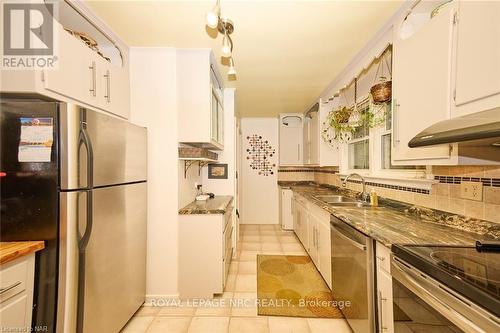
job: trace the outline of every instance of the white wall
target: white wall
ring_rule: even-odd
[[[241,190],[241,223],[246,224],[279,224],[278,206],[279,208],[277,179],[278,151],[278,120],[275,118],[241,118],[242,139],[241,174],[242,179]],[[262,136],[263,140],[267,140],[277,153],[269,160],[275,164],[273,175],[265,176],[259,175],[257,170],[251,169],[250,162],[247,158],[248,154],[247,149],[251,149],[247,137],[255,134]]]
[[[184,161],[178,161],[178,181],[179,179],[178,188],[178,207],[179,209],[194,201],[197,193],[196,184],[202,184],[202,180],[201,173],[199,175],[199,168],[197,163],[190,166],[186,174],[186,178],[184,175]],[[203,168],[206,169],[206,167]]]
[[[177,119],[176,92],[176,52],[174,48],[130,48],[131,112],[130,121],[148,127],[148,194],[147,267],[146,296],[147,300],[157,297],[177,297],[177,253],[178,185]]]
[[[235,179],[236,175],[235,164],[235,107],[235,88],[226,88],[224,91],[224,151],[216,151],[218,154],[218,163],[224,164],[228,164],[228,179],[208,179],[208,167],[204,167],[202,170],[203,184],[203,190],[206,192],[211,192],[217,195],[235,195]]]

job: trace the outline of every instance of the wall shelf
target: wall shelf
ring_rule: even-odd
[[[205,158],[179,158],[179,160],[183,160],[184,162],[184,178],[188,177],[187,176],[187,172],[192,165],[194,164],[198,164],[198,174],[201,175],[201,169],[205,166],[212,163],[216,163],[218,161],[217,160]]]

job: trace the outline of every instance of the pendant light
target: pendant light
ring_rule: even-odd
[[[231,57],[232,53],[232,41],[229,36],[228,37],[226,33],[223,38],[221,53],[222,56],[227,58]]]
[[[234,25],[232,21],[227,18],[221,17],[221,13],[220,0],[217,1],[213,9],[206,14],[206,22],[207,26],[213,29],[217,29],[223,36],[221,52],[222,57],[230,59],[230,67],[228,71],[228,75],[236,75],[236,71],[234,65],[234,61],[232,57],[233,46],[233,42],[230,36],[234,31]]]
[[[237,73],[234,65],[234,61],[232,57],[230,59],[230,66],[228,71],[228,75],[230,75],[235,76]]]
[[[206,17],[207,26],[208,26],[213,29],[217,28],[219,23],[220,11],[220,0],[217,0],[216,4],[215,5],[211,11],[207,12]]]

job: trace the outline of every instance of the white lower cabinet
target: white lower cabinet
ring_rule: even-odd
[[[393,306],[392,283],[392,277],[390,273],[390,250],[383,245],[377,242],[376,247],[376,260],[377,288],[376,299],[377,299],[378,327],[378,332],[385,333],[394,333]]]
[[[232,207],[228,207],[225,214],[198,214],[179,215],[179,272],[178,276],[179,294],[181,299],[196,298],[212,298],[214,294],[219,294],[223,293],[233,252],[233,221]]]
[[[328,212],[308,201],[303,197],[294,194],[293,200],[294,214],[294,230],[296,234],[329,287],[332,288],[331,269],[331,249],[330,226],[330,215]]]
[[[0,297],[0,327],[14,329],[19,332],[24,331],[29,332],[31,328],[31,324],[33,301],[34,271],[35,261],[35,254],[31,254],[17,259],[2,265],[0,272],[0,280],[2,291]]]
[[[307,211],[305,199],[302,197],[294,195],[294,215],[293,213],[294,221],[294,231],[306,250],[309,248],[308,226]]]
[[[282,229],[287,230],[293,230],[294,228],[293,222],[292,199],[293,193],[290,188],[281,188],[280,193],[280,205],[279,210],[280,218],[280,222]]]

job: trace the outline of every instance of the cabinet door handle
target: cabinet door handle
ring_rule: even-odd
[[[393,143],[393,147],[397,147],[395,146],[400,143],[399,134],[398,116],[399,110],[400,105],[397,100],[394,100],[393,112],[392,113],[393,117],[392,121]]]
[[[110,93],[110,74],[109,70],[107,70],[105,75],[104,76],[106,79],[106,95],[104,96],[109,104],[111,100]]]
[[[91,66],[89,66],[90,71],[91,69],[92,82],[92,86],[89,90],[92,94],[92,96],[96,97],[96,66],[95,61],[92,61]]]
[[[380,330],[383,331],[387,330],[387,328],[388,327],[384,326],[383,319],[383,303],[381,302],[388,300],[385,298],[383,298],[382,293],[379,289],[378,295],[379,301],[379,305],[380,323]]]
[[[0,294],[4,294],[5,292],[9,292],[8,291],[13,289],[21,284],[21,281],[18,281],[6,287],[1,288],[0,290]]]
[[[320,233],[318,229],[316,229],[316,246],[318,250],[320,249],[320,245],[319,240]]]

